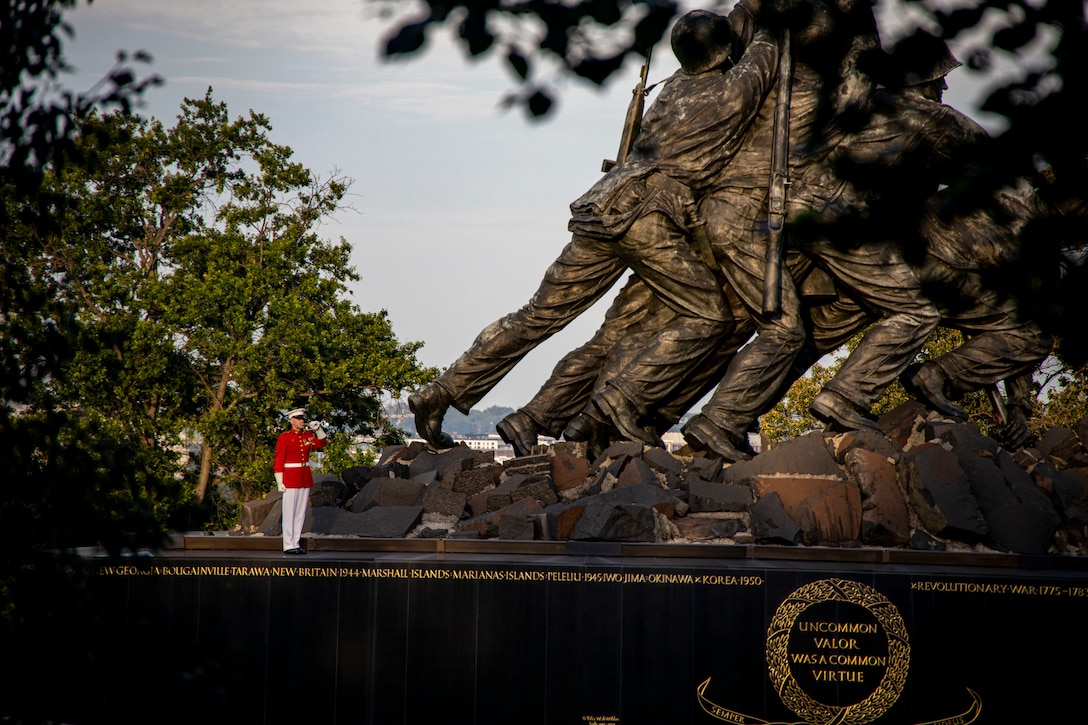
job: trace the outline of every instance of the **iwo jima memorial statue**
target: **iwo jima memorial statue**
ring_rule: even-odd
[[[98,582],[117,589],[118,611],[164,617],[155,639],[217,659],[222,686],[244,694],[220,711],[241,722],[712,723],[827,725],[960,723],[1082,719],[1082,672],[1067,663],[1088,648],[1087,465],[1082,465],[1088,422],[1051,440],[1033,441],[1027,430],[1032,374],[1056,344],[1045,288],[1018,288],[1028,232],[1056,217],[1081,220],[1053,228],[1084,230],[1082,204],[1049,198],[1047,168],[994,190],[988,182],[993,143],[982,127],[942,101],[946,75],[960,64],[942,40],[920,32],[884,50],[868,2],[800,0],[773,9],[742,0],[726,15],[695,9],[676,20],[670,42],[680,65],[646,109],[649,57],[634,93],[618,157],[571,207],[570,238],[526,306],[490,324],[441,376],[408,397],[423,444],[387,447],[377,465],[346,470],[343,481],[318,481],[308,521],[307,556],[264,562],[209,553],[229,537],[187,536],[180,564],[116,567]],[[441,427],[450,406],[466,413],[537,345],[591,307],[630,272],[594,337],[562,359],[534,398],[497,425],[517,456],[504,463],[455,443]],[[755,454],[747,436],[816,360],[863,332],[844,363],[812,400],[810,413],[826,427]],[[278,537],[277,493],[243,506],[241,530]],[[986,391],[994,408],[987,436],[969,422],[959,400],[972,391]],[[963,344],[924,362],[918,354],[938,325],[963,332]],[[898,379],[915,400],[876,419],[873,402]],[[663,450],[661,436],[703,402],[682,427],[686,448],[674,456]],[[230,537],[242,548],[276,550],[258,537]],[[216,632],[254,644],[247,652],[218,641]],[[1053,240],[1052,249],[1083,248],[1082,238]],[[306,663],[289,677],[268,663]],[[195,602],[192,611],[170,617],[176,601]]]
[[[949,424],[967,421],[960,397],[985,390],[993,407],[990,445],[1012,453],[1029,443],[1031,376],[1055,345],[1038,279],[1011,285],[1025,261],[1024,230],[1054,217],[1083,219],[1083,204],[1047,200],[1047,169],[995,190],[985,184],[996,151],[985,129],[942,101],[946,75],[960,65],[945,42],[920,30],[886,51],[881,48],[872,8],[866,3],[798,3],[772,10],[744,0],[726,16],[699,9],[678,19],[671,37],[680,65],[642,115],[649,56],[634,94],[617,162],[605,162],[603,178],[571,205],[571,238],[526,305],[489,325],[440,377],[408,397],[418,434],[439,451],[454,446],[441,424],[450,406],[467,414],[526,354],[601,299],[628,270],[632,273],[593,338],[561,359],[533,399],[496,426],[518,457],[530,455],[540,434],[585,444],[591,460],[619,441],[661,447],[661,436],[702,400],[707,401],[681,428],[690,454],[730,464],[754,458],[748,435],[812,364],[865,331],[840,368],[812,400],[809,412],[832,433],[884,434],[871,407],[896,379],[926,410]],[[918,354],[938,325],[962,332],[963,344],[923,363]],[[1084,246],[1080,238],[1060,241],[1067,250]]]

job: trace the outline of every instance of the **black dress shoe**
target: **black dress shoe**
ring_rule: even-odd
[[[516,457],[529,456],[538,441],[538,426],[529,416],[519,410],[502,419],[496,426],[497,432],[502,440],[513,447]]]
[[[442,431],[441,426],[446,412],[451,402],[449,394],[437,383],[431,382],[408,396],[408,405],[415,418],[415,425],[417,433],[436,448],[445,449],[454,447],[455,443],[450,435]]]
[[[685,440],[693,450],[711,453],[730,463],[740,461],[749,460],[755,456],[755,451],[745,442],[738,441],[732,434],[716,425],[700,413],[689,420],[682,430]]]
[[[286,555],[303,555],[306,553],[304,549],[295,547],[297,548],[287,549],[282,552]]]
[[[967,414],[960,406],[952,402],[946,395],[947,379],[940,367],[933,362],[926,362],[919,365],[915,364],[908,367],[900,377],[900,382],[909,394],[925,403],[930,407],[942,414],[958,420],[967,420]]]
[[[854,430],[872,430],[880,433],[884,433],[877,423],[859,412],[851,402],[842,396],[832,391],[824,390],[817,394],[810,405],[810,411],[813,416],[835,429],[843,431]]]

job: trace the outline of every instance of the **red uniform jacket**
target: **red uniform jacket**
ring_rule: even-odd
[[[280,434],[277,440],[274,468],[274,472],[283,472],[283,485],[288,488],[299,488],[312,487],[313,483],[311,470],[308,464],[310,453],[327,445],[329,438],[320,439],[310,430],[296,431],[292,429]]]

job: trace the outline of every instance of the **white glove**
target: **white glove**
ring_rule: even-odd
[[[326,438],[326,434],[321,425],[318,421],[311,421],[308,425],[308,429],[315,433],[315,435],[318,439],[322,439]]]
[[[280,492],[285,492],[286,488],[283,482],[283,472],[274,472],[275,479],[277,483],[277,487]]]

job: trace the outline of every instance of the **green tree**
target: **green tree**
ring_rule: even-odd
[[[41,241],[57,230],[53,210],[64,201],[42,183],[48,168],[75,167],[85,162],[75,150],[76,129],[90,108],[129,110],[155,77],[138,79],[125,53],[96,86],[82,93],[65,88],[63,45],[69,33],[62,15],[76,0],[18,0],[6,3],[0,13],[0,431],[0,465],[6,476],[0,499],[0,652],[19,654],[20,665],[0,683],[0,719],[13,722],[38,722],[66,720],[54,698],[41,699],[40,673],[50,671],[72,684],[73,697],[84,702],[115,703],[134,688],[111,688],[111,668],[103,665],[112,642],[91,643],[94,633],[105,632],[97,613],[108,610],[84,585],[87,560],[77,555],[77,547],[100,543],[113,558],[124,552],[161,545],[163,529],[141,491],[158,485],[156,474],[143,466],[130,442],[83,408],[51,397],[47,384],[57,379],[85,341],[66,291],[67,279],[46,273]],[[71,646],[84,676],[67,677],[58,671],[55,653],[62,646]],[[149,657],[143,664],[168,691],[187,681]]]
[[[363,313],[347,299],[347,284],[358,277],[349,264],[350,247],[343,238],[333,243],[318,236],[317,227],[341,206],[350,181],[336,174],[323,180],[292,159],[292,150],[269,140],[269,120],[256,112],[233,120],[209,90],[203,99],[185,99],[175,127],[124,114],[92,115],[83,126],[77,148],[89,162],[84,167],[60,168],[48,179],[69,203],[55,208],[58,230],[44,241],[44,268],[68,281],[66,301],[76,309],[83,344],[48,388],[57,399],[75,401],[136,446],[147,466],[184,482],[185,492],[169,491],[155,499],[165,508],[177,504],[179,496],[204,501],[214,483],[244,498],[262,494],[271,486],[271,454],[283,410],[302,404],[346,433],[371,435],[386,430],[380,395],[418,385],[434,375],[414,360],[419,343],[398,343],[385,312]]]
[[[76,130],[82,117],[95,106],[127,112],[156,77],[137,78],[125,53],[95,87],[81,94],[63,87],[63,41],[70,32],[63,22],[63,13],[75,0],[6,3],[0,17],[0,251],[0,463],[9,476],[0,498],[0,611],[6,617],[19,618],[17,600],[26,589],[15,584],[26,571],[65,573],[52,569],[57,552],[99,541],[115,554],[126,548],[159,543],[162,533],[145,505],[119,505],[118,501],[146,484],[149,474],[134,462],[130,446],[79,408],[64,404],[48,394],[47,383],[58,378],[82,342],[74,309],[65,297],[66,278],[51,275],[42,255],[42,239],[57,229],[52,210],[64,201],[42,184],[47,169],[84,163],[75,148]]]
[[[324,471],[341,478],[345,469],[357,466],[373,466],[377,461],[377,454],[373,446],[361,446],[354,437],[340,432],[335,432],[330,435],[330,443],[321,452]]]
[[[1041,393],[1035,401],[1036,407],[1036,414],[1030,422],[1032,432],[1040,436],[1046,429],[1057,426],[1072,428],[1082,418],[1088,414],[1088,367],[1072,368],[1059,359],[1053,357],[1043,363],[1037,378]]]

